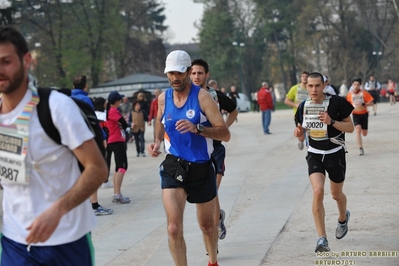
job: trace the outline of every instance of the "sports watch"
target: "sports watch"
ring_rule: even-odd
[[[197,131],[196,134],[198,135],[202,133],[203,131],[204,133],[204,126],[201,124],[197,124],[196,127]]]
[[[334,125],[336,121],[333,119],[331,119],[331,121],[330,126]]]

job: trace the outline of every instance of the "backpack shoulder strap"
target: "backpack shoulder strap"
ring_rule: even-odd
[[[303,120],[303,112],[305,100],[301,102],[297,109],[297,113],[296,111],[294,118],[295,122],[295,126],[297,126],[298,123],[302,124]]]
[[[50,110],[49,103],[49,99],[52,89],[46,88],[38,88],[38,92],[40,100],[38,105],[37,106],[37,111],[39,120],[41,125],[48,136],[57,143],[61,145],[61,138],[59,133],[53,122]]]
[[[303,100],[300,104],[298,108],[299,114],[299,118],[301,125],[303,121],[304,104],[305,105],[306,100]]]

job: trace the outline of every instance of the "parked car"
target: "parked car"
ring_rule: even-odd
[[[246,112],[250,111],[251,107],[251,102],[248,97],[244,94],[242,93],[238,93],[240,98],[238,99],[237,100],[237,108],[239,112]]]
[[[237,98],[237,108],[238,112],[246,112],[250,111],[251,107],[251,102],[248,97],[244,94],[242,93],[238,93],[239,98]],[[229,96],[229,94],[226,95]]]

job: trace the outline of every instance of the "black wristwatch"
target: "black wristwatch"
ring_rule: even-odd
[[[196,134],[198,135],[202,133],[203,131],[204,133],[204,126],[201,124],[197,124],[196,127],[197,131]]]
[[[331,119],[331,121],[330,126],[334,125],[336,121],[333,119]]]

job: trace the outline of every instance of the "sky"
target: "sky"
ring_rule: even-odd
[[[11,6],[11,2],[8,0],[0,0],[0,8],[9,8],[7,7]]]
[[[199,3],[194,3],[193,0],[162,0],[165,6],[165,10],[166,20],[164,24],[168,26],[168,30],[166,34],[167,40],[170,44],[174,44],[191,43],[193,38],[197,37],[198,30],[194,26],[195,22],[199,23],[202,17],[203,13],[203,4]],[[7,0],[0,0],[0,7],[6,7],[11,3]]]
[[[197,22],[199,24],[203,14],[203,4],[197,3],[193,3],[193,0],[163,0],[165,8],[165,12],[166,18],[164,25],[168,26],[168,30],[166,34],[167,38],[167,42],[171,44],[176,44],[191,43],[193,38],[197,37],[198,30],[194,26],[194,22]]]

